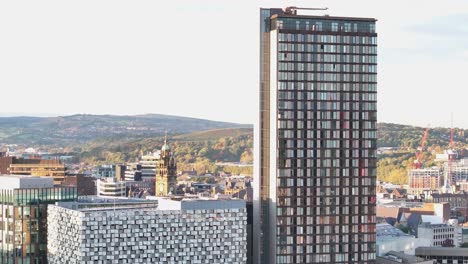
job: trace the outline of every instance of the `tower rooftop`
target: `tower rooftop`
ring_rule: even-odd
[[[0,175],[0,189],[20,189],[43,188],[50,188],[54,187],[53,177],[44,177],[25,175]]]

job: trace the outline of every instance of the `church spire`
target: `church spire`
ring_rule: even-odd
[[[167,143],[167,130],[166,132],[164,142],[164,146],[163,144],[161,151],[162,149],[162,153],[165,157],[170,151],[170,148],[168,144]]]
[[[177,183],[177,167],[176,163],[175,158],[171,152],[171,148],[168,144],[167,137],[167,133],[166,131],[164,140],[164,144],[161,149],[161,155],[159,159],[156,171],[155,188],[155,192],[156,196],[164,196],[176,193]]]

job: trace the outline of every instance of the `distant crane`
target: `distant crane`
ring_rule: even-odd
[[[444,186],[442,188],[442,192],[445,193],[452,193],[454,192],[453,185],[455,180],[453,177],[453,168],[452,168],[455,157],[459,155],[457,153],[454,147],[454,138],[453,119],[453,115],[452,113],[452,117],[450,133],[450,142],[449,144],[450,148],[447,152],[448,158],[448,169],[445,178],[444,182]]]
[[[425,145],[426,145],[429,134],[429,127],[427,127],[423,136],[420,147],[416,150],[415,154],[416,158],[414,161],[413,166],[416,169],[420,169],[422,166],[422,155]]]
[[[451,186],[452,184],[452,167],[455,154],[454,147],[454,133],[453,124],[450,130],[450,149],[452,153],[449,153],[448,158],[448,185]]]

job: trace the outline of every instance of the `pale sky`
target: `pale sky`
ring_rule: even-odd
[[[378,47],[378,121],[427,126],[450,126],[450,114],[454,112],[454,126],[468,128],[467,110],[468,92],[466,77],[468,73],[468,0],[427,1],[419,0],[378,1],[374,0],[285,1],[227,0],[177,0],[167,1],[145,0],[130,1],[112,0],[42,0],[6,1],[0,1],[0,115],[23,114],[33,115],[86,113],[91,114],[133,114],[156,113],[186,116],[242,123],[254,123],[258,114],[259,7],[329,7],[327,12],[308,13],[377,18]]]

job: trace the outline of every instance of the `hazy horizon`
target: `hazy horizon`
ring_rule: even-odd
[[[31,113],[30,114],[26,113],[0,113],[0,118],[5,117],[33,117],[46,118],[63,117],[77,115],[106,116],[104,115],[117,116],[131,116],[154,115],[161,115],[178,117],[207,120],[210,121],[230,123],[244,125],[256,125],[253,123],[241,123],[233,121],[227,120],[217,120],[204,117],[194,116],[184,116],[167,113],[154,113],[120,114],[108,114],[82,113],[60,114],[49,114],[41,113],[37,114]],[[426,127],[433,128],[450,128],[450,126],[433,126],[429,124],[428,126],[423,126],[414,124],[390,122],[377,120],[379,123],[383,123],[401,125],[417,127],[426,128]],[[458,126],[454,125],[454,128],[464,129],[468,129],[467,127]]]
[[[63,114],[41,113],[0,113],[0,118],[5,117],[31,117],[46,118],[63,117],[79,115],[103,116],[134,116],[155,115],[159,115],[179,117],[185,118],[198,119],[213,121],[218,122],[233,123],[237,124],[254,125],[251,123],[240,123],[232,121],[226,120],[217,120],[203,117],[191,116],[186,116],[178,115],[167,113],[146,113],[126,114],[122,114],[102,113],[98,114],[94,113],[71,113]]]

